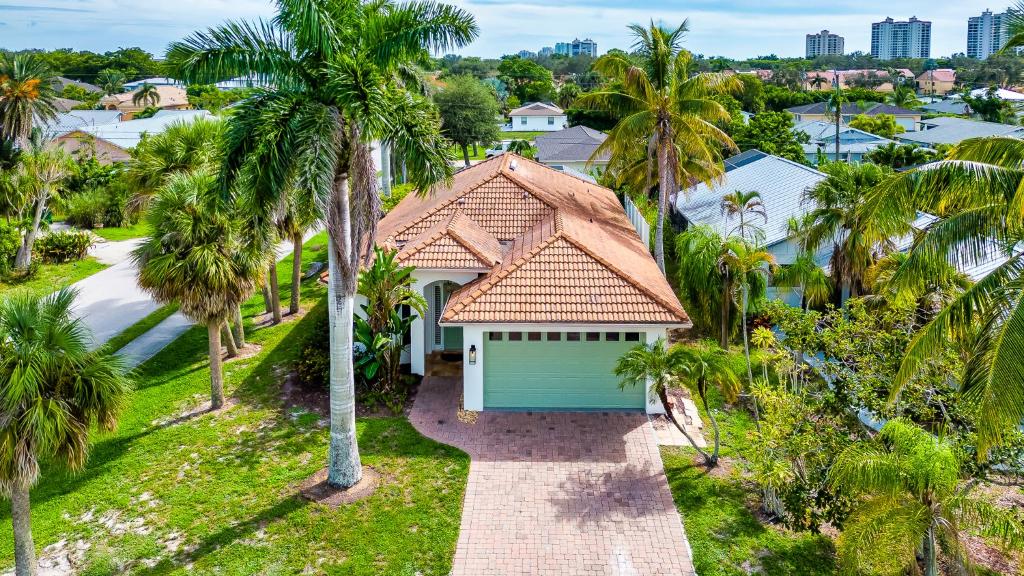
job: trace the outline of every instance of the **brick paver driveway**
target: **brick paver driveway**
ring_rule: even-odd
[[[457,419],[461,382],[456,379],[432,376],[424,379],[409,418],[424,435],[467,451],[472,460],[452,576],[573,575],[681,576],[694,574],[682,523],[672,500],[651,426],[642,413],[481,413],[476,424],[464,424]]]

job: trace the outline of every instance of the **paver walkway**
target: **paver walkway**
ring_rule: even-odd
[[[558,575],[686,576],[694,573],[682,522],[673,502],[651,426],[644,414],[623,412],[591,413],[522,413],[482,412],[474,424],[459,422],[456,410],[460,403],[461,383],[458,378],[429,376],[422,382],[409,419],[422,434],[467,451],[472,459],[452,576]]]

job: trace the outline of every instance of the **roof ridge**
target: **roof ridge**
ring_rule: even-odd
[[[652,291],[645,285],[639,284],[632,278],[615,266],[589,249],[581,242],[570,234],[566,233],[560,235],[569,242],[611,271],[627,283],[657,302],[674,315],[679,316],[675,306],[661,296]]]
[[[483,228],[461,210],[461,207],[457,207],[454,211],[446,227],[448,235],[469,251],[483,263],[489,266],[493,266],[500,262],[500,260],[494,260],[486,255],[471,242],[464,238],[458,228],[451,226],[456,216],[459,215],[475,225],[489,235]]]

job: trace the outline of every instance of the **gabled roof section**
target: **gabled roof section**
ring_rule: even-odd
[[[866,108],[861,108],[858,103],[844,103],[842,107],[842,115],[857,115],[861,114],[869,116],[873,116],[881,114],[885,114],[897,116],[920,116],[922,112],[910,110],[884,103],[874,103],[868,104]],[[793,114],[818,115],[823,115],[827,113],[827,103],[823,102],[819,102],[810,104],[797,106],[785,110]]]
[[[489,270],[502,260],[502,248],[499,242],[460,210],[456,209],[450,216],[403,246],[397,256],[399,261],[406,266],[439,269],[462,269]]]
[[[541,102],[532,102],[511,111],[508,116],[540,116],[563,115],[564,111],[559,107],[551,103]]]
[[[537,150],[536,159],[542,163],[561,162],[585,162],[589,161],[599,146],[607,139],[607,135],[599,131],[583,126],[575,126],[562,130],[539,135],[534,139]],[[600,162],[609,162],[611,153],[606,152],[594,160]]]

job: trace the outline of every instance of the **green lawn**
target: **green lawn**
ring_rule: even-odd
[[[145,221],[142,221],[130,227],[113,227],[92,229],[93,233],[109,241],[120,241],[143,237],[149,233],[149,228]]]
[[[754,431],[753,418],[740,407],[725,408],[721,396],[713,395],[709,399],[716,412],[722,431],[722,454],[724,462],[718,470],[710,473],[701,465],[694,465],[696,452],[690,448],[663,447],[662,454],[667,477],[693,552],[695,571],[703,576],[745,576],[754,572],[770,576],[796,574],[816,576],[835,573],[834,546],[826,536],[792,532],[780,527],[762,522],[758,515],[759,497],[757,489],[745,476],[744,454],[749,452],[748,435]],[[734,345],[731,357],[734,370],[745,378],[745,364],[741,349]],[[709,421],[698,401],[708,441],[712,439]],[[760,373],[760,364],[755,357],[754,371]]]
[[[108,265],[101,263],[90,256],[82,260],[61,264],[40,264],[35,274],[27,279],[15,280],[8,277],[0,279],[0,295],[16,289],[21,289],[37,294],[47,294],[59,288],[76,282],[108,267]]]
[[[464,453],[421,437],[404,418],[362,419],[357,423],[363,463],[375,467],[383,480],[375,493],[366,500],[334,510],[308,502],[296,494],[296,486],[326,464],[328,429],[316,414],[281,407],[280,381],[300,352],[304,336],[326,310],[323,287],[312,280],[303,286],[305,307],[312,308],[303,319],[258,329],[249,326],[248,340],[263,347],[256,356],[226,364],[226,392],[235,404],[217,415],[184,416],[209,395],[205,328],[195,327],[139,369],[136,389],[115,433],[96,436],[87,469],[73,476],[48,466],[32,495],[32,521],[38,548],[63,540],[87,542],[85,574],[136,573],[296,574],[301,572],[349,574],[443,575],[449,573],[458,532],[469,459]],[[307,242],[308,261],[325,259],[326,244],[322,236]],[[13,565],[12,539],[0,537],[0,570]],[[280,264],[282,300],[288,301],[290,258]],[[243,309],[247,318],[262,312],[262,299],[257,295]],[[11,534],[9,510],[0,509],[0,534]]]
[[[527,140],[531,141],[537,136],[550,133],[546,131],[510,131],[506,132],[504,131],[500,133],[500,140]]]
[[[482,160],[486,158],[485,153],[487,146],[478,146],[476,154],[473,153],[473,147],[468,147],[469,157],[470,160]],[[450,155],[452,159],[461,161],[464,160],[463,152],[461,146],[455,145],[450,148]]]

